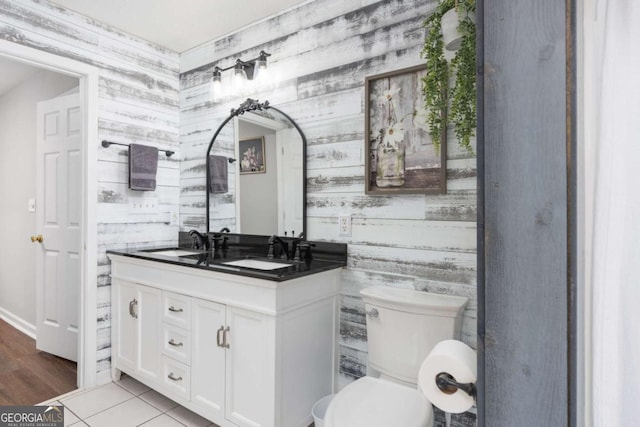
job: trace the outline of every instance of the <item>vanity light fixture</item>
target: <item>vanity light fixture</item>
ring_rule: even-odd
[[[233,69],[233,81],[234,86],[243,84],[246,80],[254,80],[260,76],[264,77],[264,74],[267,69],[267,57],[272,55],[264,51],[260,51],[259,56],[255,58],[245,61],[241,59],[237,59],[234,65],[224,68],[216,66],[213,71],[211,85],[212,96],[211,97],[212,101],[217,101],[222,88],[222,72]]]

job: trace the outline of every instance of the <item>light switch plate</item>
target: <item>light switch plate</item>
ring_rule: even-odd
[[[28,212],[36,212],[36,202],[35,198],[32,198],[28,199]]]

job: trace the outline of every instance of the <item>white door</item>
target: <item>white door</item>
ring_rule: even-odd
[[[303,147],[298,132],[294,129],[277,130],[276,137],[278,145],[279,164],[278,189],[278,217],[279,234],[281,235],[285,232],[289,233],[294,230],[297,236],[303,229],[303,207],[306,202],[303,198],[302,185],[297,185],[303,182],[303,162],[307,160],[302,158]],[[293,187],[290,183],[296,183]]]
[[[77,362],[77,341],[78,337],[81,245],[81,154],[82,118],[78,93],[38,103],[37,108],[37,145],[36,208],[37,234],[43,236],[36,255],[36,310],[37,332],[36,347],[40,350]]]

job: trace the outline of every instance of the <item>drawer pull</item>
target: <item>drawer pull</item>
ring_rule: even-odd
[[[178,343],[175,342],[172,337],[169,342],[168,340],[168,344],[175,347],[179,347],[183,346],[183,344],[182,342]]]
[[[182,381],[182,377],[175,377],[172,371],[168,376],[169,379],[173,381]]]
[[[223,335],[224,331],[224,326],[221,326],[217,331],[217,346],[219,347],[223,347],[223,341],[222,343],[221,332]]]
[[[184,311],[183,308],[178,308],[178,309],[173,306],[171,306],[167,309],[170,311],[176,313],[180,313]]]

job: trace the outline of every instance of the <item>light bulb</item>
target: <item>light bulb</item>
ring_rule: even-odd
[[[218,102],[221,96],[222,87],[221,80],[221,73],[217,70],[213,73],[213,77],[210,83],[209,92],[209,98],[211,102]]]
[[[235,92],[241,92],[247,79],[247,75],[242,66],[238,65],[234,68],[234,72],[232,78],[232,86]]]

